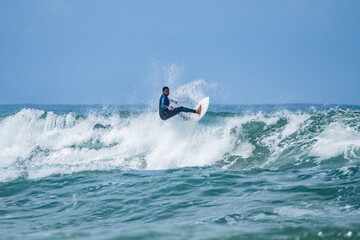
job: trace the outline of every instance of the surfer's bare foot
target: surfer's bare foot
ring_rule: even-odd
[[[201,104],[198,109],[197,108],[196,113],[200,115],[201,113]]]

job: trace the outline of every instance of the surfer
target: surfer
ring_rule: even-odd
[[[200,114],[201,112],[201,104],[197,110],[186,108],[182,106],[174,108],[175,107],[170,106],[170,101],[175,103],[176,105],[177,103],[177,101],[168,99],[168,96],[170,92],[168,87],[164,86],[166,87],[163,87],[163,93],[160,98],[159,105],[159,113],[160,117],[162,120],[166,120],[176,115],[181,112],[187,112]]]

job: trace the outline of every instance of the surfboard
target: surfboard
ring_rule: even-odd
[[[207,111],[209,106],[209,97],[205,97],[207,98],[202,99],[196,106],[194,109],[196,110],[201,104],[201,111],[200,115],[195,113],[190,113],[189,119],[190,117],[190,119],[198,121],[203,118]]]

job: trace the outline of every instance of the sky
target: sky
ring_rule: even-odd
[[[152,0],[107,1],[81,0],[66,1],[56,0],[37,0],[33,1],[19,0],[0,0],[0,104],[20,104],[24,103],[41,104],[129,104],[146,103],[150,97],[161,94],[162,85],[171,83],[168,76],[175,76],[178,83],[185,84],[201,79],[215,87],[209,94],[213,103],[226,104],[270,104],[293,103],[346,104],[360,104],[360,1],[304,0],[298,1],[214,0]]]

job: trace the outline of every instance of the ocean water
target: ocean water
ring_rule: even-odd
[[[360,106],[294,104],[290,105],[212,105],[204,118],[198,122],[184,121],[179,116],[165,122],[159,119],[156,108],[138,105],[122,106],[80,105],[0,105],[0,239],[360,239]]]

